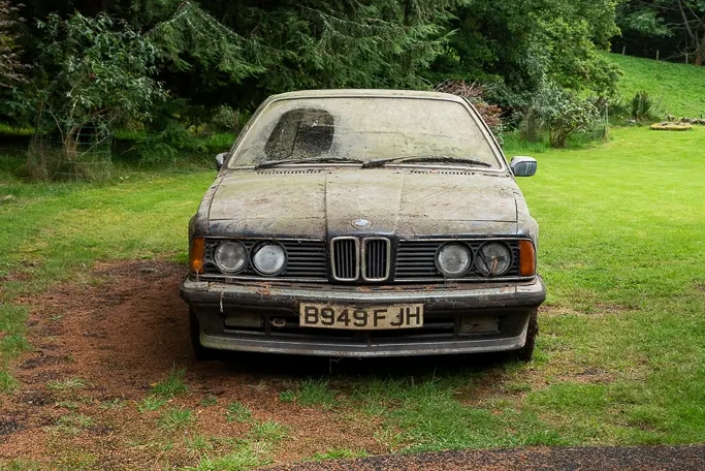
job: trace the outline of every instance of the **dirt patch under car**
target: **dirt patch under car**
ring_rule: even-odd
[[[195,363],[189,346],[187,308],[177,294],[185,267],[173,263],[140,261],[96,265],[88,283],[69,283],[57,285],[47,293],[22,301],[30,305],[29,339],[33,349],[13,364],[12,373],[19,383],[17,390],[3,396],[0,418],[0,460],[27,459],[66,468],[111,469],[137,468],[157,469],[196,465],[204,450],[214,454],[226,453],[252,435],[252,424],[274,421],[287,428],[289,437],[276,443],[275,463],[292,462],[334,449],[363,449],[370,453],[387,452],[373,437],[378,423],[352,419],[343,411],[322,410],[316,406],[304,407],[279,400],[279,394],[288,388],[293,377],[230,361]],[[186,371],[183,381],[188,387],[188,393],[177,395],[163,404],[149,403],[155,384],[182,368]],[[227,406],[237,402],[252,412],[248,421],[228,420]],[[164,418],[171,411],[188,411],[185,415],[173,414],[176,419],[188,417],[188,427]]]

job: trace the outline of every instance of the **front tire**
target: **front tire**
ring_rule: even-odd
[[[530,316],[525,346],[520,349],[515,351],[514,355],[517,361],[529,363],[532,360],[535,347],[536,336],[539,334],[538,317],[538,308],[532,311]]]
[[[211,349],[203,346],[200,341],[200,325],[197,317],[191,308],[189,311],[190,333],[191,345],[196,361],[211,361],[219,359],[219,355],[217,350]]]

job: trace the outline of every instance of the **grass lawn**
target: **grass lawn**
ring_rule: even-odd
[[[638,91],[646,90],[652,96],[665,116],[669,113],[678,117],[698,118],[705,113],[705,95],[703,91],[705,84],[705,68],[691,65],[673,63],[613,54],[609,54],[609,59],[619,65],[625,73],[618,85],[619,90],[624,99],[631,100]]]
[[[654,132],[644,128],[613,129],[610,143],[578,150],[549,150],[536,154],[540,171],[534,178],[519,180],[533,214],[541,223],[540,268],[548,286],[549,299],[540,317],[541,328],[535,361],[527,365],[513,363],[469,368],[449,374],[434,374],[433,367],[421,377],[354,376],[292,379],[278,397],[281,403],[321,408],[330,414],[378,424],[374,438],[389,451],[399,452],[476,447],[551,445],[681,444],[705,442],[705,197],[705,127],[681,133]],[[6,396],[16,388],[10,365],[12,359],[29,347],[25,338],[25,309],[13,301],[35,289],[47,289],[56,280],[84,274],[96,260],[156,258],[185,262],[187,221],[215,174],[210,170],[158,174],[123,170],[121,183],[93,186],[78,184],[27,185],[0,172],[0,318],[2,366],[0,384]],[[164,415],[161,427],[187,429],[198,423],[198,416],[179,411]],[[269,453],[275,457],[283,432],[264,421],[248,433],[272,437]],[[222,420],[250,421],[250,412],[232,403]],[[351,445],[351,449],[337,449],[310,457],[315,459],[366,454]],[[217,457],[203,455],[201,469],[211,469]],[[512,148],[511,155],[529,153],[530,149]],[[259,463],[245,460],[243,468]]]

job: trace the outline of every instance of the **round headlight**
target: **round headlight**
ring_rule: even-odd
[[[223,242],[215,249],[214,256],[215,263],[222,272],[232,274],[240,272],[247,266],[247,250],[240,242]]]
[[[261,274],[267,276],[272,276],[280,274],[285,268],[287,259],[285,250],[281,245],[273,243],[264,243],[257,247],[256,247],[252,257],[254,268]]]
[[[505,274],[509,270],[512,260],[511,250],[504,244],[500,243],[489,243],[482,246],[478,252],[476,260],[476,265],[478,272],[484,276],[500,276]]]
[[[437,265],[439,270],[447,277],[456,277],[464,275],[471,266],[472,256],[470,250],[466,245],[459,243],[451,243],[443,245],[437,254]]]

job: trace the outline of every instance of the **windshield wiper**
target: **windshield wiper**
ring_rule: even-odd
[[[294,159],[270,160],[261,162],[255,165],[255,170],[269,168],[281,165],[290,164],[315,163],[356,163],[361,164],[365,162],[359,159],[342,157],[333,157],[329,156],[327,157],[306,158]]]
[[[430,162],[453,163],[459,163],[468,165],[481,166],[491,168],[492,164],[478,160],[454,157],[445,155],[421,155],[417,156],[404,156],[380,159],[368,161],[363,164],[363,168],[373,168],[382,167],[388,163],[399,162]]]

